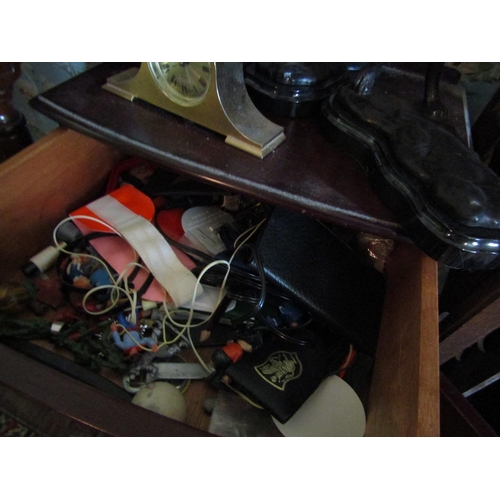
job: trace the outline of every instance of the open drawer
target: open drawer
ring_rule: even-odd
[[[379,340],[368,400],[366,436],[439,436],[438,302],[437,265],[411,244],[400,241],[387,262],[387,290]],[[111,170],[124,155],[113,147],[74,131],[60,128],[0,165],[0,183],[2,187],[0,231],[0,276],[2,281],[15,277],[29,258],[50,243],[53,227],[71,211],[99,196]],[[97,429],[104,435],[205,435],[207,427],[184,424],[155,414],[112,396],[0,344],[0,393],[10,392],[23,396],[32,404]]]

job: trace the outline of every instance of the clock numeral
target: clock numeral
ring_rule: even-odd
[[[150,70],[158,85],[162,90],[170,99],[183,105],[191,101],[203,99],[208,88],[211,76],[211,68],[210,63],[183,63],[160,62],[156,63],[148,63]]]

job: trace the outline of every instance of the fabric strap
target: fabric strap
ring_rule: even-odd
[[[196,298],[203,292],[202,286],[198,284],[196,278],[180,261],[168,243],[158,230],[148,220],[132,211],[111,196],[107,195],[86,205],[91,211],[118,231],[127,242],[135,249],[158,282],[163,286],[172,299],[176,307],[191,302],[196,288]]]

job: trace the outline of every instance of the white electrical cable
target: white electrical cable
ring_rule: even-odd
[[[55,228],[53,232],[53,240],[56,247],[59,251],[74,257],[84,256],[99,263],[104,268],[108,275],[111,284],[92,288],[83,296],[82,306],[86,313],[90,315],[100,315],[108,312],[118,305],[120,293],[124,293],[130,302],[132,309],[132,319],[136,318],[137,291],[130,289],[126,278],[126,274],[131,267],[138,266],[147,271],[147,269],[138,262],[130,262],[116,280],[105,261],[94,255],[75,252],[66,249],[64,244],[59,243],[57,237],[57,233],[60,227],[67,222],[81,219],[93,221],[103,225],[110,230],[112,234],[116,234],[121,236],[115,229],[95,217],[80,215],[78,216],[70,216],[61,221]],[[89,310],[86,306],[88,300],[92,294],[105,289],[111,290],[110,301],[110,306],[104,310],[94,311]],[[123,280],[124,286],[119,286]],[[134,250],[134,256],[137,257],[137,254]]]
[[[178,333],[175,339],[166,343],[174,343],[186,333],[193,351],[201,364],[209,374],[214,370],[208,367],[202,359],[194,345],[190,332],[191,328],[201,326],[209,321],[217,309],[223,298],[226,284],[231,268],[231,264],[236,255],[239,251],[246,243],[257,231],[266,219],[263,219],[261,222],[243,232],[235,241],[235,243],[249,232],[247,237],[236,247],[229,261],[221,260],[215,261],[206,266],[201,272],[197,280],[200,281],[206,272],[211,268],[217,265],[227,265],[227,270],[222,282],[217,302],[213,312],[204,320],[194,325],[191,324],[194,312],[194,305],[196,297],[193,296],[189,310],[188,318],[185,324],[181,324],[174,321],[171,317],[164,302],[165,315],[164,322],[168,316],[171,323],[183,329]],[[162,327],[165,328],[165,322]]]
[[[240,239],[244,238],[235,249],[229,260],[218,260],[210,263],[201,271],[196,281],[190,303],[188,317],[186,323],[178,323],[172,317],[169,311],[169,306],[164,299],[163,306],[165,314],[162,320],[163,341],[157,348],[177,342],[181,338],[186,339],[185,333],[194,352],[200,363],[209,374],[214,370],[208,367],[199,354],[193,343],[190,332],[191,328],[201,326],[210,320],[224,297],[226,284],[230,273],[232,262],[238,252],[257,231],[266,219],[243,232],[235,241],[235,246]],[[124,294],[129,301],[132,315],[130,323],[136,323],[137,297],[137,292],[129,287],[126,276],[130,268],[136,266],[150,272],[149,268],[137,262],[130,262],[115,280],[114,277],[107,265],[103,260],[93,255],[76,253],[66,250],[57,239],[57,233],[60,227],[67,222],[82,219],[100,223],[113,233],[127,240],[122,233],[110,225],[95,217],[80,215],[69,217],[60,222],[53,231],[53,237],[54,243],[58,250],[72,256],[84,255],[99,262],[107,272],[112,285],[102,285],[89,290],[85,295],[83,301],[84,310],[89,314],[101,315],[113,309],[119,302],[120,294]],[[206,318],[199,323],[193,324],[194,309],[201,285],[201,280],[208,270],[219,265],[225,265],[227,269],[222,282],[214,311]],[[87,301],[92,294],[102,290],[111,290],[110,307],[96,312],[88,310],[85,306]],[[173,340],[166,340],[166,320],[176,335]],[[171,296],[167,289],[163,286],[163,290]],[[139,347],[146,349],[144,345]],[[181,328],[178,331],[175,327]],[[124,286],[120,286],[123,281]]]

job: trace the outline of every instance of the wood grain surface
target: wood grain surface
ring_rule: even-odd
[[[438,307],[437,284],[437,264],[411,244],[401,243],[391,256],[387,263],[387,292],[369,399],[366,436],[439,436]]]
[[[58,129],[0,164],[0,278],[6,278],[16,269],[27,263],[28,259],[51,243],[52,232],[56,225],[72,211],[99,195],[112,168],[124,155],[113,147],[73,131],[64,129]]]

